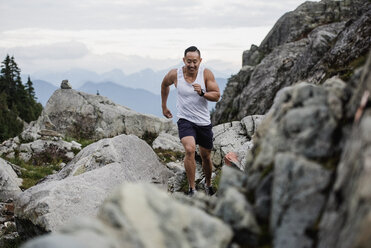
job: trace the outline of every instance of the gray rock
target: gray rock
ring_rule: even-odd
[[[0,146],[0,156],[7,156],[12,153],[18,148],[19,144],[20,144],[19,139],[13,138],[12,138],[3,142]]]
[[[218,125],[213,127],[214,139],[214,146],[212,152],[212,161],[215,167],[219,167],[223,164],[225,155],[230,152],[235,152],[240,153],[240,158],[242,159],[247,150],[252,148],[252,144],[248,138],[247,133],[245,128],[240,122],[236,121],[232,122]]]
[[[199,209],[205,212],[210,215],[215,216],[217,217],[214,212],[215,207],[218,201],[218,198],[214,196],[216,195],[210,196],[205,194],[205,192],[201,190],[197,190],[196,194],[191,197],[186,194],[180,192],[176,192],[172,194],[171,193],[171,197],[175,199],[182,204],[187,205],[198,208]]]
[[[54,163],[61,160],[65,162],[69,162],[75,155],[74,153],[81,150],[81,144],[74,142],[69,142],[59,139],[49,139],[38,139],[34,141],[27,143],[21,143],[14,138],[8,140],[3,143],[0,147],[0,155],[1,155],[7,158],[14,158],[16,154],[23,161],[39,165],[46,164]]]
[[[290,151],[294,153],[299,154],[310,159],[323,159],[330,158],[339,150],[338,143],[331,138],[337,131],[339,123],[339,109],[342,105],[334,107],[330,102],[342,102],[332,91],[330,87],[320,87],[304,83],[294,86],[285,88],[277,94],[274,104],[258,129],[258,136],[262,137],[257,142],[257,146],[254,152],[259,151],[256,155],[251,165],[253,170],[265,168],[273,165],[276,153]],[[341,89],[343,83],[338,80],[332,80],[333,84],[338,84]]]
[[[48,101],[41,115],[38,120],[30,124],[29,126],[21,135],[23,139],[32,141],[41,137],[39,133],[43,129],[53,130],[65,136],[89,139],[98,139],[112,137],[121,134],[133,134],[141,138],[146,134],[158,135],[162,131],[167,131],[172,132],[174,124],[169,120],[149,115],[138,113],[126,107],[116,104],[105,97],[98,95],[93,95],[76,91],[72,89],[60,89],[55,91]]]
[[[234,241],[241,245],[252,247],[256,247],[258,244],[258,238],[260,233],[260,229],[255,219],[253,212],[253,208],[246,199],[244,195],[240,193],[235,187],[230,187],[218,198],[218,202],[213,213],[231,226],[234,232]]]
[[[223,195],[225,194],[229,187],[232,187],[238,189],[238,191],[243,193],[246,194],[247,192],[246,183],[247,185],[247,180],[248,176],[243,172],[233,168],[227,166],[223,166],[222,169],[222,173],[218,189],[218,194]]]
[[[30,221],[35,227],[47,231],[53,231],[60,226],[69,221],[77,216],[94,216],[98,208],[102,203],[104,199],[111,191],[115,186],[125,182],[151,182],[159,184],[164,188],[171,173],[158,160],[150,146],[142,140],[135,136],[120,135],[110,139],[104,139],[96,143],[90,145],[83,150],[67,165],[58,173],[39,184],[21,193],[18,197],[16,203],[15,215],[20,225],[26,221]]]
[[[55,234],[53,235],[47,235],[30,241],[23,245],[22,248],[46,248],[50,247],[57,248],[63,248],[67,247],[72,248],[93,248],[114,247],[110,244],[105,242],[98,242],[101,240],[91,235],[87,235],[86,239],[82,240],[78,238],[71,236],[63,234]]]
[[[20,192],[21,194],[21,189],[19,188],[22,183],[22,179],[18,178],[17,174],[15,172],[9,162],[5,161],[4,159],[0,158],[0,201],[5,201],[11,198],[15,198]]]
[[[140,244],[144,247],[180,247],[184,246],[193,247],[203,246],[208,247],[226,247],[231,237],[231,232],[229,228],[219,220],[206,214],[199,209],[185,206],[175,201],[170,200],[169,196],[164,192],[155,189],[149,185],[127,185],[119,189],[119,190],[103,207],[100,213],[100,217],[107,222],[110,222],[124,230],[131,230],[132,239],[135,244]]]
[[[371,242],[370,237],[371,224],[370,220],[371,208],[370,193],[371,185],[369,179],[371,175],[370,167],[371,163],[371,114],[369,102],[369,99],[358,122],[353,123],[351,132],[350,132],[336,172],[336,180],[329,196],[328,202],[324,211],[323,216],[319,225],[318,243],[318,247],[322,248],[329,247],[349,248],[356,247],[369,247]],[[371,63],[371,54],[369,54],[368,59],[363,69],[363,73],[361,79],[349,104],[351,106],[359,106],[361,97],[366,91],[371,92],[371,73],[370,69]],[[355,108],[350,114],[352,115],[354,121]]]
[[[346,21],[358,15],[364,8],[367,1],[362,0],[344,1],[340,3],[333,1],[326,0],[318,2],[312,2],[308,1],[299,6],[293,11],[287,13],[280,18],[260,45],[262,51],[268,51],[277,46],[300,39],[305,36],[309,32],[319,26],[330,23],[342,21]]]
[[[321,84],[327,79],[335,75],[340,75],[343,79],[348,77],[360,63],[369,50],[371,42],[370,37],[371,4],[365,0],[344,1],[340,2],[324,0],[319,2],[307,2],[298,7],[295,11],[290,12],[281,17],[263,41],[259,48],[254,47],[244,53],[244,65],[239,73],[229,79],[221,100],[217,105],[212,115],[213,125],[233,120],[238,120],[248,115],[259,114],[266,114],[270,108],[277,92],[284,87],[303,81],[315,84]]]
[[[242,63],[243,66],[254,66],[260,63],[261,59],[262,59],[263,55],[259,50],[259,47],[255,45],[251,45],[251,46],[250,50],[247,50],[243,52],[243,56]]]
[[[123,134],[112,138],[103,139],[89,145],[82,150],[58,173],[49,177],[46,181],[59,180],[69,177],[79,175],[113,163],[120,163],[126,168],[127,174],[125,177],[125,181],[136,181],[142,179],[146,181],[151,180],[158,180],[159,183],[164,184],[171,173],[167,170],[165,166],[160,163],[157,156],[146,142],[133,135],[127,135]]]
[[[183,161],[181,162],[176,162],[168,163],[166,166],[175,174],[169,178],[168,183],[168,191],[173,192],[179,192],[187,193],[188,191],[188,180],[186,174],[186,172],[184,167],[184,163]],[[195,178],[196,188],[199,189],[204,189],[204,187],[205,179],[201,162],[196,160],[196,165]],[[215,173],[212,173],[212,181],[215,176]]]
[[[74,152],[81,150],[81,144],[74,142],[74,143],[61,140],[54,141],[50,140],[42,140],[40,139],[32,142],[20,144],[16,150],[20,151],[19,152],[19,156],[23,161],[27,162],[31,162],[37,164],[51,163],[55,161],[61,160],[64,162],[68,162],[72,160],[75,156]]]
[[[253,116],[248,116],[244,117],[241,121],[242,124],[246,130],[246,134],[249,140],[250,139],[251,139],[255,133],[259,125],[262,121],[264,119],[264,115],[251,115]]]
[[[320,212],[325,202],[326,198],[323,192],[329,183],[331,173],[320,166],[320,165],[289,153],[277,154],[275,163],[273,184],[272,191],[272,205],[270,227],[273,234],[273,241],[274,247],[280,248],[289,247],[311,247],[313,244],[313,239],[306,233],[310,230],[315,230],[316,221],[320,216]]]
[[[69,84],[68,80],[63,80],[61,84],[61,89],[72,89],[72,87],[70,83]]]
[[[185,206],[179,202],[169,197],[165,192],[161,191],[150,185],[146,185],[124,184],[112,195],[106,200],[99,212],[98,219],[88,220],[78,220],[62,228],[58,233],[50,235],[45,238],[38,239],[26,245],[25,248],[41,247],[44,245],[53,246],[63,238],[66,237],[71,247],[99,247],[103,248],[108,247],[208,247],[227,247],[228,244],[232,237],[232,232],[228,226],[218,219],[209,215],[195,207]]]
[[[176,135],[172,135],[168,133],[164,132],[161,132],[157,138],[154,141],[152,145],[152,146],[154,149],[159,148],[166,150],[171,150],[180,152],[184,152],[184,150],[183,146],[180,141],[179,137]]]

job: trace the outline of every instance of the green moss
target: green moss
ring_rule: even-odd
[[[19,166],[22,168],[20,177],[23,179],[22,185],[19,187],[22,189],[27,189],[33,186],[39,181],[48,175],[52,174],[56,171],[58,171],[62,168],[59,166],[60,162],[54,164],[42,166],[38,165],[34,165],[29,163],[27,163],[21,159],[17,156],[16,157],[11,159],[3,157],[3,158],[11,163]]]
[[[360,56],[353,60],[348,64],[344,66],[334,68],[330,65],[328,65],[329,68],[324,78],[322,79],[320,84],[322,84],[328,79],[334,76],[338,75],[340,79],[341,79],[346,82],[347,81],[352,77],[355,69],[360,67],[364,65],[367,59],[367,53],[365,54]]]
[[[167,150],[159,148],[155,148],[157,149],[154,149],[155,153],[157,154],[161,162],[166,163],[178,161],[183,160],[184,156],[184,153],[176,151],[171,150]]]
[[[212,184],[213,188],[217,191],[219,186],[221,177],[222,176],[222,172],[220,169],[215,172],[216,174],[215,178],[212,180]]]
[[[148,144],[151,146],[152,146],[153,142],[158,136],[158,134],[146,131],[145,132],[144,134],[143,134],[141,138]]]
[[[80,149],[76,148],[72,148],[71,150],[74,154],[75,156],[82,150]]]

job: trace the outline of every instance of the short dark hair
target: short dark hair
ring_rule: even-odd
[[[195,46],[191,46],[187,48],[184,52],[184,58],[188,52],[197,52],[201,58],[201,54],[199,49]]]

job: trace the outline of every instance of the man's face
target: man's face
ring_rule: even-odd
[[[188,72],[195,72],[197,71],[202,60],[199,55],[197,51],[193,51],[195,52],[187,52],[186,56],[183,59],[184,62]]]

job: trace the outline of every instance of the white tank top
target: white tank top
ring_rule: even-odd
[[[177,117],[178,119],[182,118],[192,122],[200,126],[206,126],[211,124],[210,118],[210,114],[208,108],[208,101],[203,97],[198,94],[191,85],[195,83],[200,84],[202,89],[206,90],[204,78],[204,67],[199,67],[198,73],[196,79],[192,84],[185,81],[183,71],[183,67],[179,67],[177,71]]]

